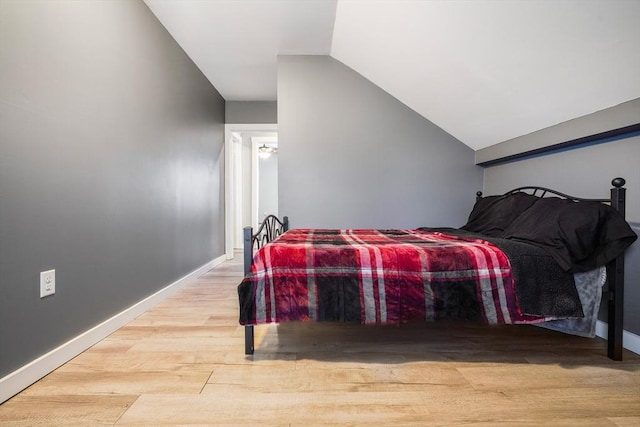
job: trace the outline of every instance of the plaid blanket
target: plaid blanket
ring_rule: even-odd
[[[240,303],[240,323],[244,325],[303,320],[326,321],[356,321],[368,324],[398,324],[418,320],[436,320],[446,318],[481,320],[487,323],[532,323],[547,320],[549,316],[525,315],[518,308],[511,266],[505,253],[493,244],[481,239],[423,230],[344,230],[298,229],[289,231],[256,252],[251,269],[238,288]]]

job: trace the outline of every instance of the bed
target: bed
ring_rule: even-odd
[[[615,178],[609,199],[579,198],[542,187],[521,187],[500,195],[485,197],[479,192],[467,223],[459,228],[429,228],[382,230],[289,229],[288,219],[268,216],[256,232],[245,226],[245,276],[238,287],[240,324],[245,326],[245,354],[254,353],[253,325],[298,321],[325,321],[358,322],[371,325],[395,324],[446,319],[462,319],[494,324],[536,324],[563,332],[593,337],[601,296],[604,292],[608,313],[608,358],[622,361],[622,336],[624,273],[624,251],[638,238],[625,221],[625,179]]]

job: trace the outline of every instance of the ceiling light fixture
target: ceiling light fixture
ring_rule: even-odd
[[[277,153],[277,148],[275,147],[266,146],[266,144],[264,144],[258,148],[258,154],[261,158],[265,159],[269,157],[273,153]]]

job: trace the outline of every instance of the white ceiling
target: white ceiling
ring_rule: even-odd
[[[277,55],[302,54],[328,54],[352,68],[413,109],[474,149],[482,148],[640,97],[640,0],[626,0],[337,0],[144,0],[152,11],[226,100],[276,100]]]
[[[334,0],[144,0],[151,10],[183,49],[227,101],[255,101],[276,100],[277,56],[302,54],[328,55],[330,51],[336,4]]]

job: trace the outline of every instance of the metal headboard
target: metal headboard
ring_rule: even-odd
[[[623,343],[624,267],[624,253],[607,264],[607,287],[606,291],[608,331],[607,348],[608,357],[618,361],[622,360]],[[548,194],[556,195],[571,200],[579,202],[587,201],[604,203],[608,204],[618,211],[624,218],[625,214],[626,190],[623,186],[627,183],[624,178],[618,177],[611,181],[610,198],[582,198],[568,195],[561,192],[543,187],[530,186],[513,189],[503,195],[508,195],[519,191],[528,192],[539,197],[543,197]],[[482,198],[482,192],[476,192],[476,199]]]
[[[619,177],[612,180],[611,184],[614,188],[611,189],[612,193],[610,198],[583,198],[569,195],[549,188],[536,186],[525,186],[516,188],[504,193],[504,196],[518,192],[525,192],[538,197],[544,197],[548,194],[552,194],[567,199],[575,201],[588,201],[593,202],[608,203],[619,211],[614,204],[613,191],[617,189],[622,189],[626,182],[624,178]],[[476,198],[481,198],[484,194],[480,191],[476,193]]]
[[[284,216],[282,221],[273,215],[268,215],[263,221],[254,234],[252,226],[247,226],[243,228],[244,236],[244,273],[247,274],[251,266],[253,250],[260,248],[270,242],[289,229],[289,224],[288,217]]]

